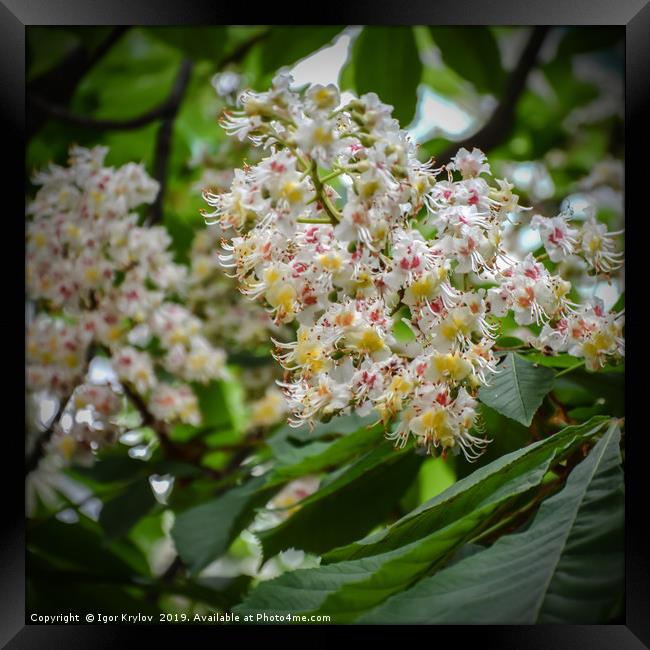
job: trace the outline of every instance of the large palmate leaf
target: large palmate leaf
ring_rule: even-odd
[[[493,376],[488,386],[482,387],[479,393],[479,400],[505,416],[515,420],[526,426],[530,426],[533,417],[544,397],[553,387],[554,373],[550,369],[530,363],[517,354],[509,353],[505,359],[498,367],[498,373]]]
[[[614,423],[583,462],[574,469],[562,491],[543,502],[534,520],[526,531],[500,538],[487,550],[477,553],[422,581],[413,588],[391,598],[371,612],[361,617],[360,622],[379,623],[477,623],[498,624],[563,623],[584,624],[601,622],[610,618],[622,596],[624,572],[623,551],[624,500],[618,425]]]
[[[459,482],[420,509],[386,530],[328,555],[326,562],[350,556],[356,558],[317,568],[294,572],[263,584],[249,594],[238,610],[243,613],[267,611],[306,613],[315,611],[332,615],[334,623],[352,621],[366,610],[380,603],[391,595],[404,590],[491,523],[490,515],[495,515],[499,506],[509,504],[541,484],[553,462],[590,436],[601,430],[605,420],[601,418],[592,420],[589,427],[571,427],[548,439],[485,467],[474,476]]]
[[[359,95],[374,91],[384,103],[394,106],[393,115],[404,127],[410,123],[415,114],[418,87],[422,74],[422,67],[412,27],[378,26],[366,26],[358,37],[354,47],[354,84]]]

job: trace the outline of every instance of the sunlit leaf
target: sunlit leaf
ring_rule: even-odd
[[[498,412],[523,424],[529,426],[536,411],[546,394],[551,390],[553,385],[554,373],[546,367],[537,367],[517,354],[509,353],[505,359],[497,368],[497,373],[490,379],[490,383],[479,390],[479,400]]]

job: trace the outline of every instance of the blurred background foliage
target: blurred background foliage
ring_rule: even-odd
[[[201,188],[221,186],[220,174],[257,155],[245,145],[227,137],[216,121],[244,88],[266,89],[278,69],[292,69],[297,83],[339,83],[343,92],[376,92],[421,146],[422,157],[445,163],[460,145],[484,149],[496,174],[512,179],[523,203],[548,216],[556,214],[566,196],[594,190],[581,184],[599,162],[623,158],[623,29],[618,27],[544,28],[479,27],[207,26],[203,27],[30,27],[27,31],[28,132],[25,191],[31,196],[30,173],[52,161],[64,165],[70,144],[109,146],[107,165],[141,161],[163,186],[159,217],[172,234],[177,261],[187,262],[195,232],[203,228]],[[176,426],[165,445],[145,445],[144,462],[122,445],[106,452],[93,467],[68,469],[66,475],[88,488],[85,506],[98,499],[103,503],[99,517],[84,516],[84,503],[65,503],[54,509],[42,506],[29,523],[29,606],[36,611],[66,608],[118,612],[229,610],[247,588],[251,575],[198,576],[196,571],[227,552],[232,563],[250,553],[238,533],[274,492],[251,481],[224,493],[246,473],[239,467],[250,410],[240,374],[271,360],[263,345],[253,349],[231,351],[232,379],[198,389],[203,418],[202,427]],[[360,434],[359,421],[322,424],[312,433],[280,426],[254,450],[257,462],[275,459],[276,486],[308,474],[322,475],[321,487],[295,516],[263,535],[265,558],[291,546],[316,553],[349,542],[425,502],[476,468],[462,460],[393,455],[388,444],[373,450],[382,433]],[[592,375],[579,371],[561,379],[542,406],[539,419],[560,425],[602,413],[623,415],[621,372]],[[483,406],[488,431],[498,433],[479,466],[536,440],[536,423],[529,429]],[[622,219],[622,188],[615,185],[598,203],[599,217],[613,226]],[[156,499],[151,477],[176,477],[168,504]],[[171,552],[169,512],[176,513],[177,531],[173,539],[184,561]],[[604,289],[609,306],[621,298],[622,285]],[[82,516],[60,515],[71,508]],[[517,336],[514,321],[506,335]]]

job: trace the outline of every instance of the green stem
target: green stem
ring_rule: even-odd
[[[326,183],[335,178],[346,172],[347,171],[343,169],[339,169],[334,171],[333,171],[329,174],[328,174],[323,177],[319,179],[322,184]]]
[[[528,349],[530,346],[526,344],[520,344],[522,345],[517,345],[508,347],[500,346],[495,345],[493,348],[495,351],[509,351],[523,349]]]
[[[278,143],[288,148],[297,158],[303,167],[305,172],[311,177],[318,198],[330,218],[330,223],[335,226],[341,219],[341,215],[331,202],[324,189],[323,182],[318,176],[317,165],[316,161],[311,161],[310,165],[302,156],[295,146],[289,143],[276,135],[274,137]]]
[[[555,375],[555,378],[557,378],[564,375],[569,373],[583,366],[584,366],[585,361],[581,361],[581,362],[563,370],[559,372]]]
[[[331,221],[329,220],[313,218],[301,217],[296,220],[298,224],[299,223],[308,224],[324,224],[331,225]]]
[[[318,176],[316,161],[312,161],[311,165],[310,174],[314,187],[322,205],[330,218],[332,225],[334,225],[341,220],[341,216],[331,202],[325,191],[322,180]]]

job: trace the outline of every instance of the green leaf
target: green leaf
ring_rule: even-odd
[[[495,342],[495,346],[502,348],[514,348],[521,347],[526,345],[524,341],[516,337],[512,336],[505,336],[498,338]]]
[[[28,529],[26,534],[27,548],[38,556],[45,559],[51,567],[64,569],[79,570],[96,575],[106,575],[114,577],[129,577],[136,569],[145,574],[148,573],[146,560],[137,547],[127,539],[117,542],[107,541],[99,525],[82,517],[78,523],[68,524],[54,519],[38,523]]]
[[[265,557],[270,557],[283,550],[293,547],[309,552],[319,553],[358,538],[386,518],[416,477],[422,459],[409,449],[399,453],[386,442],[366,454],[335,479],[302,502],[298,511],[278,526],[259,534]]]
[[[571,58],[562,58],[558,57],[540,67],[556,94],[556,100],[553,107],[561,109],[560,115],[566,114],[574,110],[578,106],[591,101],[598,96],[598,91],[593,84],[576,78],[573,70]]]
[[[410,590],[392,597],[358,621],[366,623],[429,623],[516,624],[549,623],[591,624],[607,622],[624,592],[624,489],[619,446],[620,434],[618,426],[614,423],[589,454],[571,473],[563,490],[543,502],[535,518],[526,531],[500,538],[488,549],[477,553],[422,581]]]
[[[566,58],[574,55],[608,48],[618,43],[622,44],[624,41],[624,28],[616,26],[599,27],[593,26],[581,26],[577,28],[569,28],[560,42],[556,54],[556,58]]]
[[[120,494],[104,504],[100,514],[99,521],[109,538],[116,538],[124,535],[143,517],[148,514],[157,503],[152,491],[148,478],[135,481]]]
[[[455,472],[448,462],[441,457],[434,457],[426,459],[420,470],[418,478],[419,486],[419,500],[420,504],[427,501],[436,496],[455,483],[456,477]]]
[[[342,26],[323,26],[273,26],[269,35],[264,41],[261,49],[260,66],[260,74],[265,75],[275,72],[281,67],[293,64],[330,43],[338,33],[342,30]]]
[[[468,476],[478,468],[486,465],[509,453],[523,448],[535,440],[529,428],[497,412],[484,404],[479,404],[479,411],[480,419],[483,425],[483,431],[476,433],[491,440],[484,452],[476,461],[470,462],[464,456],[460,455],[454,457],[456,471],[458,478]]]
[[[359,95],[370,92],[376,92],[381,101],[394,106],[393,116],[404,128],[414,119],[417,97],[417,90],[422,74],[422,67],[412,27],[378,26],[366,26],[357,38],[354,47],[354,72],[355,86]]]
[[[361,417],[354,413],[346,416],[337,416],[328,421],[317,424],[311,431],[307,425],[295,428],[287,424],[276,431],[268,441],[270,447],[276,457],[294,448],[294,443],[303,444],[341,435],[353,433],[363,428],[367,428],[377,420],[376,416]]]
[[[435,43],[440,50],[445,64],[465,79],[473,83],[478,92],[485,93],[499,94],[502,89],[505,76],[501,63],[501,58],[497,42],[489,27],[439,27],[431,26],[429,29]]]
[[[522,358],[531,363],[540,365],[551,368],[563,369],[572,367],[580,364],[581,359],[567,354],[562,354],[550,356],[537,352],[522,354]]]
[[[179,50],[189,57],[197,61],[206,60],[218,64],[223,55],[227,34],[227,28],[223,26],[202,26],[195,26],[190,30],[185,27],[173,26],[149,28],[147,31],[168,45]]]
[[[623,291],[614,305],[611,310],[613,312],[618,312],[624,309],[625,307],[625,291]]]
[[[245,425],[246,415],[242,385],[237,380],[215,380],[206,385],[194,383],[193,390],[197,397],[202,416],[202,427],[218,428],[222,429],[231,428],[237,431],[242,431]]]
[[[392,330],[395,337],[398,342],[403,343],[416,340],[415,334],[411,328],[407,324],[401,320],[396,320],[393,324]]]
[[[79,45],[79,38],[69,29],[34,26],[30,26],[25,32],[26,38],[27,70],[27,80],[30,81],[45,73],[58,64]]]
[[[625,414],[625,381],[624,366],[612,367],[610,371],[590,372],[582,368],[576,370],[569,374],[558,378],[554,390],[560,400],[564,403],[565,393],[569,396],[573,394],[581,394],[584,400],[581,404],[576,401],[576,405],[587,405],[595,403],[604,403],[610,415],[622,418]]]
[[[506,498],[519,494],[539,484],[551,465],[579,444],[599,432],[609,418],[600,416],[592,419],[582,425],[567,427],[550,437],[508,454],[477,470],[407,515],[389,527],[348,546],[333,550],[324,556],[325,562],[334,562],[382,553],[423,538],[454,523],[467,516],[481,514],[481,520]]]
[[[158,620],[160,610],[156,603],[144,597],[145,592],[138,584],[131,584],[126,580],[121,584],[115,584],[113,580],[86,574],[72,574],[68,571],[52,571],[48,566],[36,568],[29,557],[30,573],[27,579],[27,609],[34,613],[57,613],[61,612],[78,613],[82,622],[88,612],[99,612],[103,615],[116,615],[118,622],[123,614],[138,615],[151,615],[153,621]]]
[[[489,385],[481,388],[478,396],[480,401],[502,414],[521,423],[526,426],[530,426],[533,417],[537,409],[541,404],[544,397],[553,387],[554,372],[544,367],[537,367],[514,353],[509,353],[497,369],[498,373],[494,375]]]
[[[606,418],[592,420],[589,427],[570,427],[550,438],[498,461],[453,486],[424,506],[387,529],[326,556],[326,560],[354,556],[359,557],[313,569],[296,571],[262,584],[250,593],[237,611],[241,613],[267,612],[326,613],[332,616],[335,623],[352,621],[364,611],[378,604],[393,594],[404,590],[476,535],[498,508],[525,494],[540,485],[549,468],[561,455],[570,451],[587,437],[601,430]]]
[[[302,446],[296,447],[292,445],[283,446],[276,455],[277,463],[273,470],[270,480],[272,484],[284,482],[306,475],[319,472],[346,462],[371,448],[376,442],[382,438],[383,430],[381,426],[368,427],[363,425],[358,430],[328,442],[318,441]]]
[[[140,460],[133,459],[126,454],[123,445],[114,450],[110,449],[100,455],[93,465],[89,467],[77,466],[73,468],[72,473],[89,480],[94,483],[125,483],[131,481],[138,476],[142,476],[151,468]]]
[[[265,481],[265,477],[258,477],[211,500],[177,514],[172,531],[172,536],[180,556],[188,566],[191,573],[195,574],[224,553],[243,527],[249,523],[256,508],[270,498],[270,491],[260,490]]]
[[[148,29],[135,28],[128,31],[87,74],[77,88],[73,101],[73,109],[85,114],[91,113],[95,116],[115,119],[130,118],[154,107],[166,98],[173,85],[182,56],[181,52],[169,47],[150,34]],[[132,160],[138,160],[143,157],[132,151]],[[120,135],[133,139],[133,132]],[[108,164],[115,164],[112,157]]]

